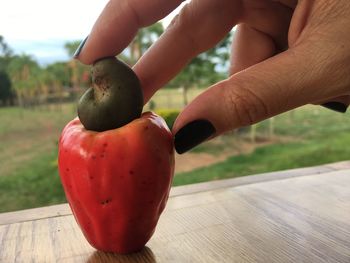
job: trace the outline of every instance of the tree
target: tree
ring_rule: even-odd
[[[70,84],[70,73],[68,65],[66,62],[56,62],[49,65],[44,69],[50,74],[63,86],[69,86]]]
[[[43,76],[43,91],[45,91],[49,98],[50,97],[55,101],[62,101],[62,100],[64,96],[65,87],[69,87],[71,83],[71,80],[69,64],[66,62],[56,62],[54,63],[49,65],[45,68]]]
[[[8,65],[8,70],[14,90],[15,90],[18,100],[20,106],[28,106],[33,104],[33,100],[38,93],[39,89],[41,85],[39,77],[40,71],[41,70],[38,64],[32,57],[28,55],[23,54],[21,55],[17,55],[12,57]]]
[[[8,75],[5,71],[0,71],[0,105],[5,105],[13,96],[11,88],[11,81]]]
[[[90,84],[90,75],[88,66],[84,65],[78,61],[74,59],[71,59],[68,63],[68,67],[70,71],[69,73],[70,77],[70,82],[74,89],[79,89],[83,86],[86,86]],[[71,57],[73,56],[76,50],[79,46],[81,42],[82,41],[70,41],[72,42],[67,42],[64,46],[68,55]]]
[[[0,104],[5,105],[3,104],[7,104],[8,101],[13,99],[13,95],[11,81],[9,76],[7,70],[8,65],[13,52],[4,39],[0,34]]]
[[[132,65],[136,63],[150,46],[157,40],[164,31],[163,25],[159,22],[156,23],[151,25],[151,26],[143,28],[140,29],[135,37],[128,47],[129,53],[129,57],[125,56],[122,59],[124,58],[128,64]]]
[[[67,42],[66,42],[64,46],[64,47],[66,51],[69,56],[69,57],[73,57],[74,54],[77,49],[82,41],[78,40],[73,41]]]
[[[228,34],[217,46],[207,51],[200,54],[196,57],[192,59],[189,63],[174,79],[170,81],[167,87],[178,87],[182,89],[183,95],[184,105],[188,105],[188,89],[194,86],[201,87],[205,86],[209,86],[224,78],[226,74],[227,66],[229,55],[229,42],[231,34]]]

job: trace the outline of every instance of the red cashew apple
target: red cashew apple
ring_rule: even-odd
[[[84,95],[79,105],[79,117],[69,122],[63,130],[59,143],[59,173],[66,196],[75,218],[85,237],[92,246],[101,251],[123,253],[130,253],[142,249],[154,233],[158,220],[165,207],[169,194],[174,171],[174,159],[173,138],[171,132],[162,118],[151,112],[140,115],[139,105],[133,106],[124,101],[118,112],[118,107],[114,104],[117,97],[121,102],[124,95],[127,100],[132,100],[135,93],[130,83],[137,86],[139,82],[131,70],[125,70],[126,65],[122,64],[114,58],[109,58],[96,63],[93,73],[94,88],[87,91],[88,95]],[[120,73],[121,83],[129,83],[127,88],[115,81],[111,76],[116,76],[111,65]],[[120,123],[110,125],[108,118],[115,118],[114,111],[122,117]],[[137,113],[129,114],[133,108],[137,108]],[[103,68],[107,60],[107,71]],[[124,77],[129,77],[129,81],[123,81]],[[138,96],[138,103],[142,103],[142,99]],[[80,120],[84,119],[84,126]],[[102,121],[95,120],[100,117]],[[99,74],[98,79],[94,75]]]

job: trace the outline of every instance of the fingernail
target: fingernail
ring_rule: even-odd
[[[198,145],[203,142],[211,136],[216,132],[215,128],[209,121],[205,120],[196,120],[189,123],[183,127],[175,134],[175,138],[174,143],[176,152],[180,154],[184,153]]]
[[[329,102],[322,104],[323,107],[333,110],[337,112],[344,113],[347,111],[347,106],[345,104],[338,102]]]
[[[76,58],[74,59],[78,58],[78,57],[86,42],[88,38],[88,35],[80,44],[75,52],[73,56],[73,58]]]

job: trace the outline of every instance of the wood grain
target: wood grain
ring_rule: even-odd
[[[138,253],[124,256],[99,252],[95,250],[87,243],[71,215],[67,213],[45,217],[41,212],[37,220],[32,216],[24,222],[0,224],[0,262],[203,262],[339,262],[350,263],[350,169],[339,169],[334,166],[331,171],[308,175],[270,180],[240,185],[216,187],[210,190],[198,191],[198,187],[193,193],[177,195],[170,198],[165,212],[160,219],[156,232],[146,248]]]

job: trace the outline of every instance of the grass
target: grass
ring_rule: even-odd
[[[346,146],[350,144],[350,120],[349,115],[336,113],[316,106],[307,106],[281,115],[274,118],[275,136],[282,138],[281,142],[276,143],[257,148],[252,153],[239,155],[230,157],[226,160],[208,167],[199,168],[188,172],[177,174],[173,183],[174,186],[235,177],[267,172],[310,166],[350,159],[350,148]],[[211,145],[209,141],[191,152],[208,152],[214,154],[224,146],[220,145]],[[260,136],[267,136],[269,127],[269,120],[258,124],[257,129]]]
[[[181,108],[184,106],[184,102],[183,95],[182,91],[178,89],[162,89],[164,90],[160,90],[155,93],[151,100],[154,102],[156,108],[167,108],[174,109]],[[193,100],[196,96],[202,92],[202,89],[199,89],[193,88],[188,90],[188,95],[187,93],[188,99],[189,101]],[[149,106],[149,104],[146,104],[146,110]]]
[[[60,133],[65,124],[76,115],[73,104],[68,104],[59,109],[55,106],[45,107],[35,110],[25,110],[17,108],[0,108],[0,212],[10,211],[65,202],[65,198],[59,178],[56,165],[57,153],[57,141]],[[249,154],[243,154],[229,157],[226,161],[184,173],[180,173],[175,176],[174,185],[179,185],[265,172],[313,165],[349,159],[350,151],[347,146],[350,141],[350,124],[349,115],[336,113],[317,107],[308,106],[288,113],[283,114],[274,118],[275,139],[273,144],[260,147]],[[234,141],[247,139],[248,127],[241,135],[233,137],[231,135],[223,136],[218,140],[202,144],[191,152],[198,153],[204,152],[214,155],[238,147]],[[156,101],[156,106],[165,105],[169,94],[179,103],[182,95],[175,89],[166,94],[157,94],[159,101]],[[268,138],[269,120],[257,125],[257,133],[259,137]]]
[[[16,210],[64,202],[65,200],[61,185],[58,177],[56,161],[57,157],[57,143],[60,132],[66,122],[67,122],[75,116],[74,107],[70,104],[59,108],[57,106],[43,107],[37,109],[3,108],[0,109],[0,158],[1,162],[0,169],[0,212]]]
[[[257,149],[252,153],[243,155],[233,156],[224,161],[211,166],[197,169],[189,172],[177,174],[173,183],[174,186],[201,182],[220,179],[230,178],[254,174],[295,168],[318,165],[322,164],[350,159],[350,148],[344,146],[350,144],[350,137],[347,131],[325,140],[312,140],[305,142],[268,145]]]
[[[0,176],[0,212],[24,209],[34,207],[44,206],[53,204],[62,203],[66,201],[57,170],[57,166],[55,162],[56,156],[56,151],[53,151],[48,154],[44,154],[39,158],[34,159],[29,166],[24,166],[13,173],[9,176]]]

